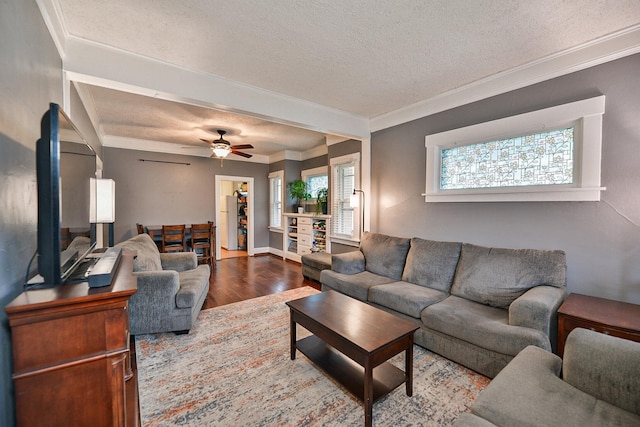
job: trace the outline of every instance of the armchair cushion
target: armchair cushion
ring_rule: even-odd
[[[175,252],[173,253],[161,253],[160,258],[162,269],[167,270],[174,270],[179,272],[196,269],[197,265],[197,254],[194,252]]]
[[[148,234],[139,234],[123,242],[117,244],[116,246],[136,251],[137,253],[133,265],[133,272],[146,271],[155,271],[162,270],[162,265],[160,259],[160,254],[156,245],[152,239]]]
[[[192,270],[178,272],[180,284],[180,288],[177,292],[175,298],[175,303],[178,308],[191,308],[195,305],[202,292],[202,283],[208,281],[210,272],[208,265],[203,264]]]
[[[515,249],[492,248],[469,244],[463,244],[457,271],[451,291],[453,295],[496,307],[507,308],[517,298],[529,289],[543,285],[561,288],[566,287],[566,263],[564,251],[558,250]]]

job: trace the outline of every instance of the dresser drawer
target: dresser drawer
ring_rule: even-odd
[[[297,248],[297,253],[300,255],[311,253],[311,246],[307,245],[303,245],[299,244]]]
[[[299,235],[303,234],[307,235],[311,235],[312,228],[311,225],[307,225],[301,224],[303,225],[299,225],[298,230]]]
[[[306,246],[310,247],[312,245],[311,238],[311,237],[308,233],[307,235],[299,234],[298,237],[298,241],[299,245]]]
[[[614,326],[602,324],[583,319],[566,316],[560,316],[560,321],[562,325],[561,329],[562,329],[565,335],[565,339],[572,330],[576,328],[582,328],[587,329],[601,333],[618,337],[638,342],[640,342],[640,332],[636,331],[630,331],[618,328]]]
[[[298,225],[311,225],[311,218],[307,217],[298,217]]]

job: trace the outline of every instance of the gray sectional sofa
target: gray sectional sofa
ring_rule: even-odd
[[[463,413],[456,422],[457,427],[508,426],[531,427],[557,426],[574,427],[597,426],[640,426],[640,344],[584,329],[577,328],[569,334],[564,351],[564,359],[539,348],[531,346],[526,348],[507,365],[480,394],[470,413]]]
[[[130,298],[130,327],[132,335],[166,332],[186,333],[190,330],[200,311],[208,293],[210,272],[209,265],[197,265],[197,255],[193,252],[159,253],[157,246],[148,234],[139,234],[126,241],[117,244],[117,246],[137,251],[137,255],[134,261],[134,273],[137,277],[138,291]]]
[[[373,233],[364,233],[359,250],[345,253],[332,255],[332,269],[321,271],[322,290],[335,290],[412,321],[420,326],[414,338],[417,344],[492,378],[496,375],[524,348],[531,345],[550,351],[555,347],[557,332],[557,311],[566,296],[566,254],[559,250],[516,249],[492,248],[457,242],[444,242],[396,237]]]

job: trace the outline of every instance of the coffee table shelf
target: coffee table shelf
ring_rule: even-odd
[[[312,335],[296,342],[297,349],[335,380],[345,387],[349,392],[362,401],[364,401],[364,368],[335,349],[314,335]],[[377,401],[401,385],[405,383],[406,376],[404,372],[390,363],[386,362],[373,369],[373,402]]]

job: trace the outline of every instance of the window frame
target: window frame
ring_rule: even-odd
[[[271,231],[284,232],[283,220],[284,206],[284,170],[280,170],[269,173],[268,177],[269,181],[269,230]],[[279,215],[274,211],[277,201],[275,199],[274,184],[275,180],[279,180],[280,190],[278,195],[280,207]],[[279,218],[280,224],[274,224],[273,221],[276,217]]]
[[[309,178],[321,176],[326,176],[328,181],[329,175],[327,166],[322,166],[320,167],[303,170],[301,172],[301,179],[306,183],[308,183]],[[316,197],[312,197],[311,201],[314,202],[316,201]],[[329,189],[330,184],[328,184]]]
[[[602,125],[605,103],[605,96],[596,97],[470,126],[425,136],[425,143],[427,160],[425,202],[492,202],[515,201],[600,201],[600,192],[606,189],[600,186],[601,172]],[[440,189],[441,167],[441,154],[443,149],[468,145],[562,128],[574,127],[574,184],[509,187],[500,187],[446,190]]]
[[[339,168],[349,165],[354,167],[354,177],[353,188],[357,188],[360,182],[360,153],[353,153],[343,156],[330,158],[331,178],[330,186],[331,190],[331,238],[333,242],[348,244],[353,244],[359,242],[360,238],[360,219],[362,206],[354,207],[350,206],[350,197],[351,193],[346,194],[338,177]],[[339,210],[346,211],[351,210],[353,217],[353,229],[350,233],[346,233],[339,227],[343,225],[341,220],[342,216]],[[342,200],[338,197],[343,194]],[[344,204],[349,204],[345,209]]]

